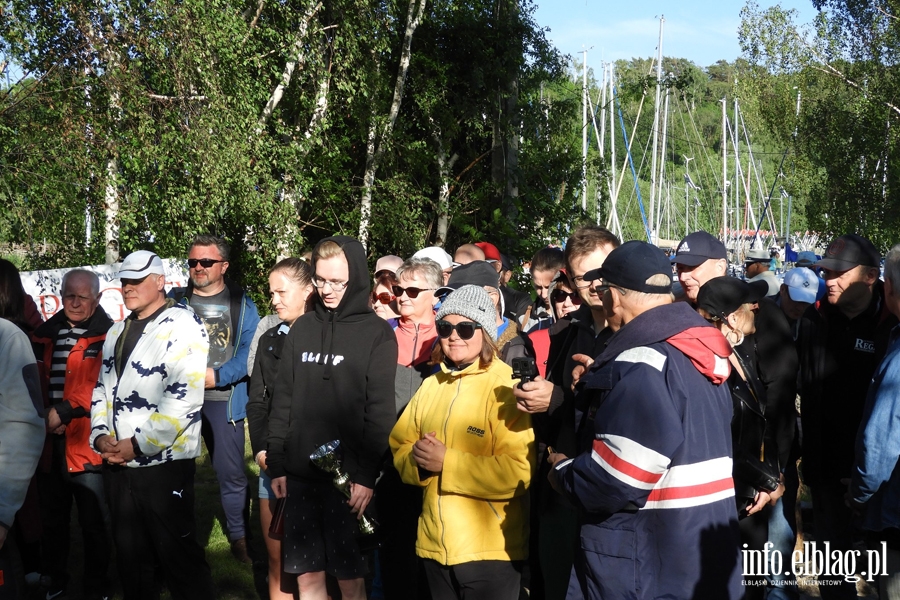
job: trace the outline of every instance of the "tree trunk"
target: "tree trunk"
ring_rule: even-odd
[[[320,2],[314,5],[310,3],[300,23],[299,30],[292,46],[291,53],[285,65],[280,83],[274,89],[259,118],[255,131],[256,135],[260,135],[268,120],[282,98],[285,90],[289,85],[294,71],[298,63],[302,64],[306,58],[303,52],[309,23],[322,4]]]
[[[437,236],[435,242],[436,246],[443,247],[446,242],[450,219],[449,199],[450,195],[450,172],[459,157],[458,153],[454,153],[448,160],[443,142],[441,138],[440,131],[436,129],[432,134],[437,146],[437,152],[435,156],[438,166],[440,182],[438,201]]]
[[[387,120],[379,136],[377,136],[377,122],[374,114],[370,127],[367,140],[367,150],[365,171],[363,179],[363,192],[361,197],[360,214],[359,240],[365,249],[367,247],[371,214],[372,197],[376,171],[384,150],[384,146],[389,140],[400,108],[411,56],[411,41],[415,30],[424,12],[426,0],[410,0],[407,17],[407,24],[402,46],[401,54],[392,102]]]

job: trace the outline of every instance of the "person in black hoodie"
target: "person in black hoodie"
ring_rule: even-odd
[[[397,342],[391,327],[369,308],[370,287],[364,249],[357,240],[340,235],[322,240],[313,250],[314,285],[319,293],[314,312],[303,315],[287,335],[273,395],[269,423],[267,463],[275,496],[286,497],[283,555],[283,571],[297,575],[300,595],[305,600],[327,598],[325,572],[337,577],[344,600],[365,599],[364,577],[366,564],[357,541],[357,520],[369,504],[395,419],[394,381],[397,359]],[[317,447],[334,440],[341,441],[343,469],[352,481],[350,502],[333,485],[332,476],[313,465],[308,457]]]

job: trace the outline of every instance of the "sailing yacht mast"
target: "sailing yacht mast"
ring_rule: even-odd
[[[650,242],[653,243],[654,238],[658,238],[658,233],[653,230],[656,219],[655,205],[657,185],[657,159],[659,127],[661,86],[662,72],[662,46],[664,23],[664,16],[661,16],[658,46],[658,52],[656,68],[656,81],[655,110],[653,128],[653,139],[651,159],[651,177],[650,216],[651,238]]]
[[[588,129],[587,124],[588,102],[587,73],[587,49],[583,50],[583,89],[582,99],[583,105],[582,120],[582,209],[586,212],[587,204],[587,163],[588,141]]]

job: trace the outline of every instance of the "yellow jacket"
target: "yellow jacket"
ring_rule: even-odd
[[[451,371],[442,364],[440,371],[427,379],[409,403],[391,432],[390,443],[395,465],[404,482],[424,488],[423,510],[418,522],[417,555],[447,565],[483,560],[523,561],[528,555],[528,489],[535,462],[534,436],[529,415],[518,410],[512,391],[511,368],[495,357],[490,366],[484,370],[478,361],[461,371]],[[442,472],[438,474],[421,471],[413,459],[412,449],[415,442],[431,431],[447,446]]]

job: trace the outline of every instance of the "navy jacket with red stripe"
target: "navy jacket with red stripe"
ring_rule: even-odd
[[[635,318],[614,335],[588,375],[580,399],[587,408],[585,425],[590,433],[579,456],[558,464],[551,475],[555,487],[580,510],[580,550],[575,567],[576,586],[570,584],[568,597],[605,598],[737,598],[742,595],[737,518],[732,478],[732,450],[730,426],[733,410],[728,386],[722,384],[728,376],[730,348],[720,333],[683,302],[654,308]]]

